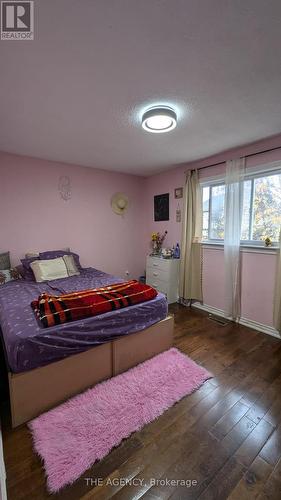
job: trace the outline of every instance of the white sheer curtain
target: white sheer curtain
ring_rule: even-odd
[[[199,182],[198,171],[194,170],[187,172],[186,181],[184,189],[183,210],[182,239],[181,248],[180,279],[180,297],[186,300],[197,300],[202,301],[202,250],[201,246],[202,228],[202,191]]]
[[[234,320],[240,319],[241,311],[241,269],[240,246],[241,231],[243,204],[243,200],[245,165],[245,158],[241,158],[227,161],[226,166],[225,189],[225,204],[224,211],[225,221],[224,244],[224,260],[225,282],[225,312],[227,317]]]

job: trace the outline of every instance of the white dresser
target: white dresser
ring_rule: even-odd
[[[147,256],[146,265],[146,283],[152,286],[162,293],[166,295],[168,303],[178,302],[179,291],[178,293],[179,286],[179,266],[180,262],[179,259],[164,259],[159,257],[151,256]]]

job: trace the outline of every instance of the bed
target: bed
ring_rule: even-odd
[[[167,301],[163,295],[159,294],[152,300],[126,308],[92,317],[47,328],[43,328],[30,306],[31,301],[44,291],[57,294],[102,286],[118,282],[121,279],[92,268],[82,269],[80,275],[43,283],[25,280],[12,281],[0,288],[0,322],[6,360],[8,366],[12,425],[17,426],[71,396],[100,381],[115,375],[160,352],[167,349],[172,345],[173,329],[173,318],[167,315]]]

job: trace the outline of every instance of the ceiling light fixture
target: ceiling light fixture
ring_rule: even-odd
[[[162,133],[170,131],[174,129],[177,125],[177,116],[175,112],[172,108],[165,106],[157,106],[147,110],[142,117],[142,126],[146,131],[154,133]]]

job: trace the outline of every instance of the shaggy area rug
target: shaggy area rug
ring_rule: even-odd
[[[47,485],[50,492],[56,492],[67,484],[72,483],[96,461],[104,457],[125,438],[155,419],[175,403],[201,386],[203,382],[212,376],[208,371],[194,362],[175,348],[166,351],[118,376],[103,382],[50,411],[46,412],[29,423],[29,427],[32,432],[35,449],[43,460],[47,478]]]

